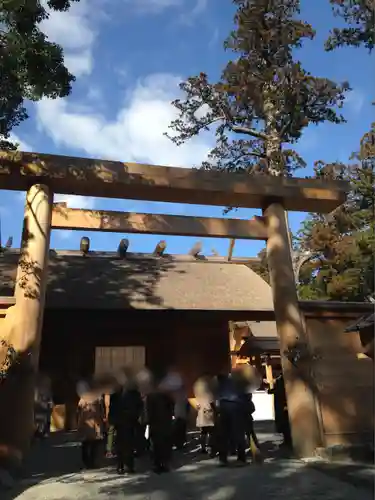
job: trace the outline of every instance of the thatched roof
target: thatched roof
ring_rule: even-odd
[[[233,324],[237,328],[244,329],[244,331],[247,331],[248,335],[257,338],[278,338],[276,323],[275,321],[238,321]]]
[[[241,356],[251,356],[257,354],[261,354],[275,352],[279,352],[279,340],[277,332],[276,321],[236,321],[234,326],[244,332],[244,336],[246,339],[244,343],[241,347],[238,353]]]
[[[157,310],[172,309],[177,310],[240,311],[273,310],[271,287],[258,275],[244,264],[233,264],[220,260],[203,259],[199,260],[185,256],[168,256],[160,258],[145,254],[131,254],[124,260],[120,260],[115,253],[93,253],[84,258],[79,252],[56,252],[51,250],[46,305],[51,308],[100,309],[140,309]],[[17,252],[9,252],[0,258],[0,296],[8,296],[13,294],[18,258]]]

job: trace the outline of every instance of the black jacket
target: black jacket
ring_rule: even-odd
[[[109,418],[110,424],[115,426],[136,423],[139,419],[143,410],[143,403],[141,395],[139,391],[135,389],[129,390],[120,390],[111,395],[110,399]]]

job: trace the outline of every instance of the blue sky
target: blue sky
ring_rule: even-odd
[[[202,136],[182,147],[176,147],[163,136],[174,114],[170,101],[178,96],[178,82],[203,70],[213,78],[217,78],[229,55],[222,49],[222,42],[233,26],[233,6],[231,0],[82,0],[65,13],[53,13],[43,27],[51,39],[64,46],[67,66],[77,77],[71,96],[65,100],[45,101],[28,105],[31,118],[14,131],[14,139],[20,141],[20,149],[51,153],[189,167],[198,165],[213,144],[210,135]],[[344,109],[347,123],[343,125],[322,125],[307,129],[297,148],[309,166],[300,176],[310,175],[315,159],[346,161],[351,152],[357,148],[360,138],[374,119],[371,104],[373,99],[374,59],[365,49],[340,49],[330,53],[323,52],[323,44],[330,28],[340,22],[332,16],[328,0],[302,0],[302,18],[311,23],[317,31],[316,40],[307,42],[298,54],[305,67],[315,75],[339,81],[349,80],[353,90],[348,96]],[[174,204],[57,196],[55,200],[66,200],[71,207],[193,215],[222,216],[221,207],[183,206]],[[13,235],[15,247],[19,245],[21,231],[24,193],[0,191],[0,207],[3,243],[9,235]],[[91,248],[95,250],[116,250],[121,234],[84,233],[91,238]],[[51,248],[77,249],[82,233],[57,231],[52,234]],[[131,251],[151,252],[160,236],[130,235]],[[167,237],[168,253],[186,253],[197,238]],[[254,256],[263,246],[263,242],[236,242],[234,256]],[[213,249],[225,256],[230,242],[226,240],[205,239],[204,254],[210,255]],[[290,213],[289,218],[293,232],[297,230],[304,214]],[[248,219],[257,211],[239,210],[229,215]]]

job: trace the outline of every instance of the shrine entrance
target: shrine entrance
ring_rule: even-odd
[[[48,268],[50,229],[63,229],[194,236],[266,240],[268,265],[271,280],[274,310],[280,346],[281,364],[284,375],[294,448],[297,456],[312,456],[321,443],[321,436],[315,398],[308,381],[308,368],[297,368],[293,362],[293,352],[308,350],[306,332],[298,301],[292,264],[287,211],[330,212],[345,201],[348,186],[346,182],[308,179],[265,177],[250,177],[245,174],[234,174],[48,155],[33,153],[13,153],[1,152],[0,157],[0,189],[27,190],[21,253],[19,262],[13,305],[8,309],[1,325],[3,338],[13,346],[19,354],[19,362],[11,384],[14,390],[2,392],[0,406],[8,408],[8,419],[17,415],[18,422],[12,433],[7,431],[7,422],[3,423],[0,438],[0,448],[2,455],[16,462],[21,460],[30,441],[34,378],[38,365]],[[53,204],[54,193],[88,196],[251,208],[262,208],[263,216],[248,220],[126,213],[104,211],[74,210]]]

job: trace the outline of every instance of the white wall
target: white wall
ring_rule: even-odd
[[[253,417],[255,421],[261,421],[274,420],[274,412],[273,395],[269,394],[264,391],[257,391],[253,393],[253,402],[255,406],[255,412],[253,413]]]

